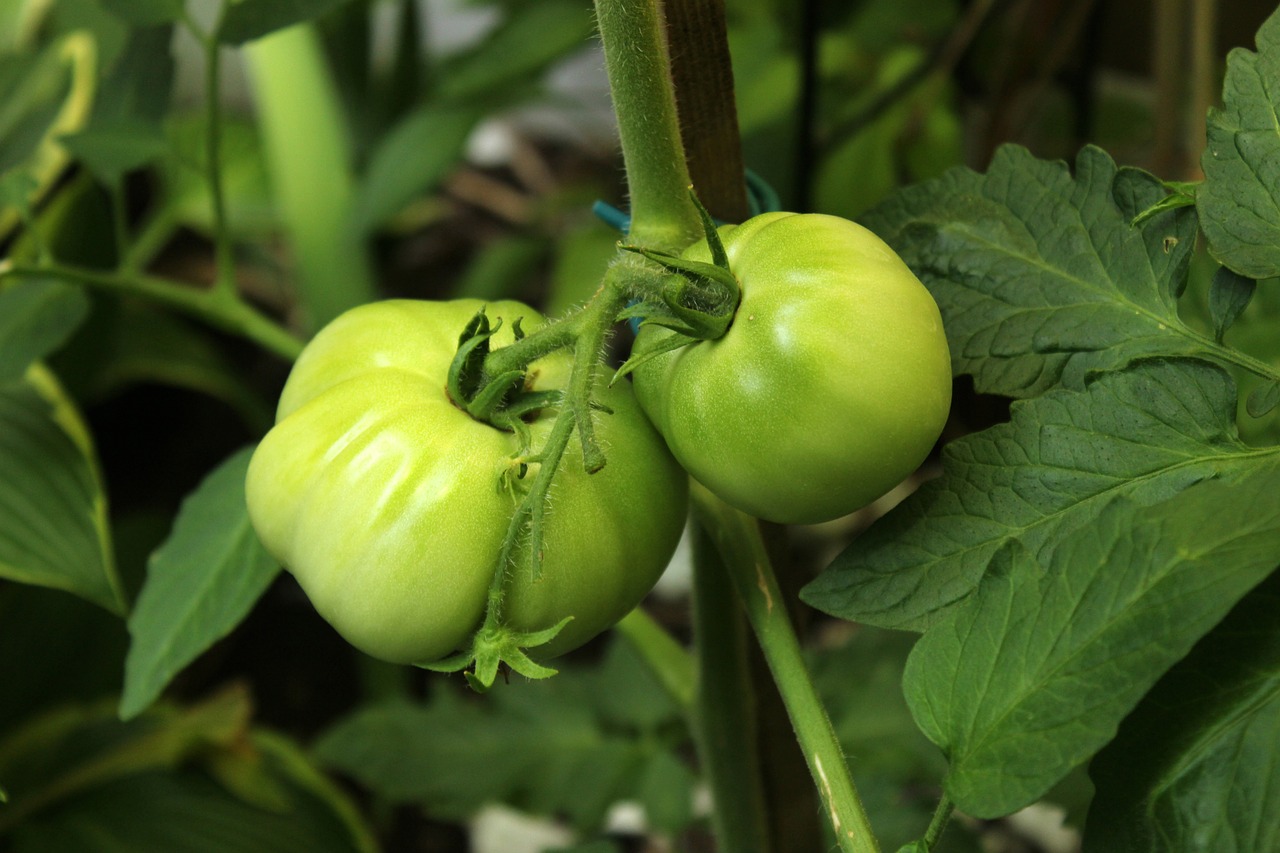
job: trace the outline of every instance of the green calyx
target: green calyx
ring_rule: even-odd
[[[724,336],[731,325],[741,300],[741,287],[730,268],[726,250],[713,220],[690,190],[701,219],[705,237],[713,261],[709,263],[637,246],[621,245],[622,249],[639,255],[659,265],[671,274],[658,293],[662,302],[650,301],[638,303],[622,313],[618,319],[638,318],[645,324],[651,323],[669,328],[678,334],[663,338],[653,347],[633,352],[631,358],[615,373],[614,382],[649,359],[703,340],[714,340]]]
[[[485,357],[490,353],[490,340],[501,326],[501,320],[492,325],[482,309],[470,321],[460,336],[458,350],[450,366],[447,379],[447,392],[453,403],[473,418],[501,429],[515,432],[524,438],[527,431],[523,419],[542,407],[554,404],[560,396],[554,392],[530,392],[525,390],[526,376],[523,370],[507,370],[495,376],[487,376],[484,370]],[[515,339],[520,340],[524,337],[518,318],[513,324]]]
[[[462,670],[470,687],[477,692],[485,692],[493,686],[499,674],[513,672],[531,679],[546,679],[556,674],[558,670],[536,663],[525,651],[544,645],[556,637],[573,617],[567,617],[553,626],[543,630],[531,632],[518,632],[488,621],[474,635],[470,649],[432,664],[420,664],[422,668],[437,672],[450,673]]]

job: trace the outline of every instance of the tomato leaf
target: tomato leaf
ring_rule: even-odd
[[[1165,181],[1161,183],[1170,193],[1140,212],[1129,223],[1135,227],[1141,225],[1158,214],[1183,207],[1195,205],[1198,184],[1193,182]],[[1144,182],[1148,180],[1149,173],[1129,167],[1122,167],[1117,175],[1117,184],[1123,179],[1129,178],[1131,173],[1136,172],[1142,175],[1138,180]]]
[[[72,403],[50,372],[37,363],[28,370],[24,379],[0,385],[0,504],[8,508],[0,517],[0,578],[69,591],[121,615],[127,608],[114,562],[107,522],[106,500],[90,436]]]
[[[903,684],[912,713],[924,732],[947,753],[951,765],[943,786],[959,809],[978,817],[1000,817],[1030,804],[1114,737],[1119,723],[1163,673],[1275,567],[1280,547],[1280,503],[1273,499],[1280,482],[1280,462],[1274,461],[1242,475],[1199,484],[1160,504],[1143,505],[1122,497],[1109,501],[1098,514],[1038,554],[1015,542],[996,553],[974,594],[919,640],[908,661]]]
[[[490,108],[496,93],[501,100],[508,100],[535,79],[554,62],[569,53],[586,47],[591,36],[591,17],[585,13],[580,0],[542,0],[536,3],[507,6],[508,14],[497,28],[473,48],[445,60],[436,70],[435,78],[440,96],[455,104],[465,104],[487,99]]]
[[[48,355],[61,346],[83,321],[88,312],[89,302],[79,287],[47,279],[28,279],[0,291],[0,384],[20,380],[32,363]]]
[[[1123,723],[1115,740],[1094,759],[1089,768],[1097,790],[1086,826],[1085,849],[1120,850],[1145,853],[1167,850],[1195,851],[1280,849],[1280,825],[1273,818],[1280,810],[1280,673],[1280,573],[1274,573],[1246,597],[1180,663],[1167,673]]]
[[[924,630],[977,585],[990,559],[999,549],[1016,540],[1035,553],[1121,495],[1141,505],[1164,500],[1200,480],[1240,474],[1262,464],[1277,464],[1280,449],[1255,449],[1239,441],[1235,425],[1236,393],[1233,381],[1221,368],[1196,360],[1153,360],[1095,378],[1081,393],[1062,389],[1013,405],[1010,422],[951,442],[943,451],[943,476],[925,485],[849,547],[802,594],[807,603],[843,618],[898,629]]]
[[[268,429],[275,414],[207,332],[180,317],[136,300],[98,300],[89,318],[68,346],[60,351],[54,362],[73,396],[92,404],[139,383],[157,383],[188,389],[211,396],[232,406],[256,433]]]
[[[126,174],[160,159],[167,152],[167,142],[160,128],[149,123],[133,120],[121,120],[116,122],[96,124],[77,133],[62,137],[61,141],[73,155],[107,186],[118,186]]]
[[[1222,343],[1226,331],[1235,321],[1248,305],[1256,289],[1256,281],[1241,276],[1225,267],[1221,267],[1214,273],[1209,293],[1209,313],[1214,326],[1215,339]]]
[[[303,853],[370,853],[377,848],[368,829],[361,824],[350,801],[312,767],[300,749],[282,738],[249,729],[251,702],[245,691],[232,688],[186,709],[160,708],[128,722],[119,721],[111,704],[61,709],[42,715],[0,742],[0,769],[12,797],[0,814],[0,827],[20,850],[160,850]]]
[[[128,625],[133,640],[126,660],[124,690],[120,702],[120,716],[126,720],[137,715],[157,698],[172,678],[185,666],[238,625],[279,572],[279,564],[266,553],[250,525],[244,495],[245,476],[252,449],[241,450],[215,469],[184,502],[168,540],[152,555],[146,580]]]
[[[176,64],[172,51],[174,37],[173,26],[162,25],[130,28],[119,56],[95,93],[92,124],[98,126],[137,120],[158,127],[164,123],[171,109],[171,93],[176,75]],[[147,5],[129,1],[111,0],[118,5],[138,7]],[[177,8],[180,15],[183,5],[178,1]],[[159,5],[165,5],[169,0],[158,0]]]
[[[154,214],[156,218],[166,217],[206,235],[212,235],[215,227],[212,201],[207,175],[207,126],[201,116],[176,116],[166,124],[169,155],[158,165],[166,191],[160,201],[162,207]],[[224,116],[222,121],[220,146],[222,187],[229,225],[235,232],[261,236],[277,226],[277,213],[273,207],[261,142],[256,129],[251,123]]]
[[[395,803],[417,803],[442,819],[465,819],[490,802],[500,801],[533,813],[563,815],[581,830],[598,829],[613,802],[654,795],[654,774],[662,779],[661,806],[646,811],[657,829],[675,832],[689,821],[693,776],[675,756],[685,737],[681,714],[628,645],[614,642],[600,665],[590,668],[566,666],[556,678],[538,684],[536,690],[516,683],[501,685],[480,697],[437,684],[429,701],[419,704],[398,700],[360,710],[324,734],[315,747],[319,759]]]
[[[1249,415],[1255,418],[1260,418],[1267,414],[1280,404],[1280,381],[1271,380],[1254,388],[1247,398],[1246,409]]]
[[[363,233],[371,232],[382,226],[414,199],[435,190],[460,161],[466,143],[481,116],[480,111],[473,106],[459,107],[429,103],[409,114],[383,136],[372,153],[369,165],[353,199],[351,214],[353,226]]]
[[[1128,222],[1166,195],[1161,182],[1134,169],[1119,174],[1110,156],[1094,146],[1081,149],[1073,175],[1064,164],[1038,160],[1022,148],[1007,145],[998,150],[986,175],[958,167],[933,181],[904,190],[870,212],[863,223],[889,242],[931,290],[942,312],[956,373],[973,374],[977,390],[1017,397],[1033,397],[1061,383],[1078,389],[1090,371],[1120,368],[1137,357],[1155,355],[1201,355],[1225,360],[1221,348],[1180,321],[1175,303],[1183,288],[1196,234],[1195,211],[1185,207],[1152,216],[1140,229]]]
[[[94,700],[118,692],[128,638],[123,621],[116,615],[77,596],[33,585],[6,583],[0,589],[0,672],[4,672],[4,690],[0,692],[0,733],[50,708],[74,702]],[[130,535],[125,531],[117,533],[117,541]]]
[[[1206,180],[1197,195],[1197,206],[1211,253],[1223,265],[1248,278],[1259,279],[1280,275],[1280,197],[1275,190],[1280,184],[1280,134],[1276,133],[1276,116],[1280,109],[1280,92],[1273,84],[1280,76],[1280,10],[1266,20],[1257,33],[1257,53],[1238,47],[1229,53],[1223,93],[1224,107],[1209,110],[1207,133],[1208,145],[1200,161]]]

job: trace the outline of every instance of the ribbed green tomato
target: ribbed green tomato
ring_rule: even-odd
[[[729,330],[721,339],[700,342],[644,362],[634,373],[636,395],[681,464],[698,480],[728,503],[759,518],[786,523],[816,523],[841,516],[866,505],[898,484],[923,461],[939,436],[949,411],[951,392],[950,359],[938,308],[926,289],[888,245],[858,224],[829,215],[766,213],[739,225],[720,228],[730,267],[741,287],[741,301]],[[639,346],[673,332],[649,324],[640,330]],[[705,240],[687,250],[686,258],[711,261]]]
[[[364,305],[337,318],[308,344],[289,377],[279,403],[277,421],[251,458],[246,487],[250,518],[265,547],[294,574],[318,611],[353,645],[378,658],[401,663],[428,663],[465,647],[484,616],[487,593],[517,497],[499,486],[518,446],[515,435],[477,421],[453,405],[446,392],[447,372],[463,329],[484,303],[473,300],[438,302],[397,300]],[[570,615],[574,618],[551,643],[532,651],[545,659],[588,641],[632,609],[654,585],[675,547],[685,521],[687,479],[640,410],[629,387],[622,383],[599,394],[612,413],[598,415],[597,435],[607,454],[607,466],[593,476],[584,473],[580,447],[573,441],[551,486],[541,573],[535,581],[529,568],[514,568],[503,611],[506,623],[519,632],[547,629]],[[505,321],[491,343],[495,348],[511,342],[511,323],[520,317],[526,333],[544,322],[532,309],[513,301],[487,304],[489,318]],[[531,373],[535,390],[563,388],[569,376],[569,357],[562,351],[534,364]],[[544,411],[529,424],[535,449],[541,447],[555,416]]]

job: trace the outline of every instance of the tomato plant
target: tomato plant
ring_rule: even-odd
[[[874,500],[915,471],[936,442],[948,414],[951,395],[951,367],[941,318],[930,294],[894,252],[870,231],[846,219],[816,214],[766,213],[720,231],[729,265],[741,288],[741,300],[729,329],[721,338],[697,342],[643,362],[635,371],[636,394],[680,463],[696,478],[728,503],[759,518],[786,523],[816,523],[847,514]],[[648,338],[678,334],[664,327],[646,323],[637,345],[654,346]],[[685,257],[710,262],[711,252],[704,240],[690,249]]]
[[[528,487],[517,474],[531,452],[517,433],[473,419],[450,399],[445,386],[461,332],[481,307],[505,322],[492,344],[508,344],[515,324],[533,332],[543,321],[530,307],[513,302],[391,300],[353,308],[323,329],[301,354],[281,395],[276,425],[261,442],[247,473],[248,512],[264,544],[296,577],[320,613],[354,645],[379,658],[400,663],[430,663],[463,648],[484,619],[489,592],[515,504],[514,493]],[[572,619],[538,654],[547,658],[581,645],[631,610],[650,590],[665,567],[684,526],[686,481],[623,383],[601,396],[600,437],[611,449],[610,464],[591,476],[570,456],[555,483],[554,506],[541,546],[544,556],[536,576],[516,554],[503,613],[509,629],[535,634]],[[569,376],[566,354],[558,352],[531,365],[532,390],[562,390]],[[553,419],[537,409],[529,417],[526,440],[540,447]]]
[[[788,4],[759,0],[469,0],[463,43],[445,34],[453,2],[16,0],[0,10],[0,680],[0,849],[250,853],[739,851],[1203,853],[1280,850],[1280,501],[1280,135],[1280,16],[1271,0],[1161,4],[1148,18],[1127,4],[904,0]],[[601,49],[619,136],[591,141],[522,108],[585,71],[560,60]],[[247,61],[253,110],[220,90],[227,61]],[[946,417],[937,457],[886,500],[874,500],[930,454]],[[490,841],[515,809],[537,829]],[[665,583],[638,606],[688,521]],[[604,157],[620,141],[626,187]]]

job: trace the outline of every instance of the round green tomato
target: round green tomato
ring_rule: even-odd
[[[485,615],[487,593],[515,504],[532,477],[514,478],[511,459],[520,449],[515,435],[471,418],[451,402],[446,391],[447,372],[463,329],[484,303],[473,300],[434,302],[395,300],[359,306],[333,321],[310,342],[294,367],[280,399],[276,423],[252,456],[246,485],[249,514],[263,545],[293,573],[319,612],[352,644],[375,657],[402,663],[429,663],[466,646]],[[551,643],[531,651],[539,657],[553,657],[587,641],[632,609],[654,585],[675,547],[685,520],[688,481],[640,410],[628,385],[601,390],[599,400],[613,412],[598,415],[596,432],[609,462],[598,474],[585,474],[579,443],[572,441],[550,488],[541,573],[534,579],[527,556],[516,553],[503,610],[505,624],[517,631],[537,631],[574,617]],[[544,321],[532,309],[513,301],[485,305],[489,318],[505,321],[491,342],[495,348],[511,342],[511,323],[520,318],[527,333]],[[569,377],[569,356],[562,351],[535,363],[530,372],[536,390],[563,389]],[[543,445],[555,415],[544,410],[529,424],[535,451]]]
[[[950,360],[939,310],[927,290],[889,247],[867,229],[841,218],[814,214],[768,213],[720,230],[731,269],[741,286],[741,301],[728,332],[720,339],[699,342],[644,362],[634,372],[635,393],[679,462],[699,481],[731,505],[760,518],[785,523],[817,523],[852,512],[893,488],[920,464],[934,445],[948,414],[951,392]],[[673,333],[650,324],[641,329],[638,346],[655,343],[651,338]],[[686,251],[686,258],[711,260],[705,240]]]

